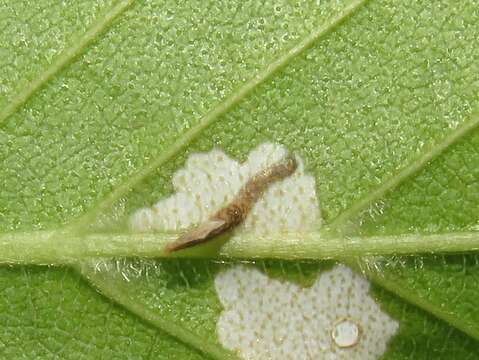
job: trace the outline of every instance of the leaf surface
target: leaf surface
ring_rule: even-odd
[[[253,147],[266,141],[282,143],[305,159],[306,170],[315,176],[326,231],[318,235],[358,236],[412,235],[425,242],[428,235],[478,231],[477,176],[477,116],[479,12],[473,1],[426,3],[411,1],[350,1],[301,2],[223,3],[143,1],[95,2],[53,6],[46,2],[5,2],[1,3],[0,72],[0,180],[0,227],[5,236],[26,233],[32,245],[42,232],[72,229],[80,235],[86,230],[123,231],[126,218],[136,208],[151,204],[172,192],[171,177],[192,153],[217,147],[242,160]],[[205,356],[218,358],[235,357],[219,344],[214,328],[221,309],[212,282],[217,271],[227,265],[196,260],[105,260],[95,264],[83,263],[80,270],[106,297],[94,293],[73,270],[28,267],[4,268],[0,278],[4,352],[12,356],[20,347],[24,357],[194,358]],[[362,269],[384,290],[373,291],[387,312],[401,321],[401,328],[383,358],[476,358],[479,314],[474,310],[476,255],[372,259]],[[257,265],[268,273],[308,284],[324,265],[295,262],[261,262]],[[64,315],[51,320],[56,308]],[[35,252],[24,245],[24,255]]]

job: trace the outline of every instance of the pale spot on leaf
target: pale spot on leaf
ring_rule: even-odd
[[[256,269],[239,265],[219,273],[215,280],[215,287],[224,309],[217,323],[217,333],[223,346],[239,353],[244,359],[326,359],[371,360],[378,359],[385,351],[389,340],[397,331],[399,324],[382,311],[379,306],[369,294],[369,282],[345,266],[338,266],[321,274],[310,288],[303,288],[293,283],[271,279]]]
[[[171,231],[184,230],[207,221],[210,216],[229,203],[248,180],[256,174],[283,159],[288,153],[285,147],[277,144],[266,143],[259,146],[250,153],[246,161],[242,164],[232,159],[217,148],[207,153],[192,154],[187,160],[184,168],[178,170],[173,176],[174,194],[153,204],[153,212],[148,208],[138,209],[130,218],[130,228],[134,231]],[[320,215],[316,192],[315,178],[304,173],[304,167],[300,158],[296,156],[299,166],[292,175],[271,185],[253,207],[243,223],[235,230],[235,234],[246,232],[259,235],[264,235],[284,231],[308,231],[314,226],[319,227]]]

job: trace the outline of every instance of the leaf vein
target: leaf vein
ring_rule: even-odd
[[[359,7],[367,2],[367,0],[353,0],[342,11],[304,38],[299,43],[288,50],[263,68],[255,75],[213,108],[201,118],[197,124],[186,131],[164,152],[129,177],[114,190],[104,198],[89,212],[72,224],[72,228],[80,228],[91,222],[95,216],[110,206],[160,166],[175,156],[184,148],[198,137],[203,131],[250,94],[259,86],[287,65],[297,56],[309,48],[318,40],[329,33],[346,19],[354,14]]]
[[[100,34],[105,32],[109,25],[131,5],[134,0],[122,0],[117,3],[107,11],[98,19],[91,26],[80,38],[75,40],[70,46],[65,48],[51,64],[44,71],[40,73],[14,96],[8,104],[0,112],[0,124],[19,110],[31,97],[57,74],[77,57],[85,51],[88,46],[96,40]]]
[[[479,115],[474,114],[470,120],[466,121],[460,126],[448,134],[438,143],[428,148],[416,158],[404,167],[400,169],[389,177],[375,189],[359,200],[340,214],[330,223],[329,228],[332,231],[337,231],[355,216],[370,205],[384,196],[415,175],[452,146],[458,142],[474,130],[479,126]]]
[[[400,282],[396,282],[372,271],[366,271],[365,275],[371,281],[382,288],[396,295],[407,302],[416,306],[424,310],[434,316],[444,321],[474,339],[479,340],[479,331],[476,329],[470,326],[470,324],[463,321],[453,313],[449,313],[442,308],[422,298],[415,292],[403,286]]]

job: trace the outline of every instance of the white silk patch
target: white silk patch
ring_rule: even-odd
[[[370,285],[368,281],[345,266],[340,265],[322,273],[311,287],[303,288],[293,283],[270,278],[255,268],[239,265],[219,273],[215,279],[215,286],[220,300],[224,308],[217,324],[217,331],[220,341],[226,348],[238,352],[243,359],[282,359],[373,360],[378,358],[385,352],[388,340],[396,333],[399,323],[384,313],[369,294]]]
[[[191,155],[186,162],[185,167],[177,171],[173,177],[174,194],[167,198],[159,201],[150,208],[144,208],[137,211],[130,217],[130,229],[138,232],[183,230],[204,222],[213,214],[231,201],[245,183],[253,176],[283,159],[288,152],[282,145],[266,143],[259,146],[250,153],[246,161],[242,164],[216,149],[209,152]],[[243,223],[236,229],[235,233],[246,231],[250,234],[264,235],[282,231],[298,231],[311,229],[313,225],[318,227],[320,218],[314,178],[305,174],[302,161],[297,157],[299,166],[292,175],[271,185],[253,207]]]
[[[398,323],[383,312],[369,294],[369,282],[342,265],[321,274],[311,288],[302,288],[293,283],[271,279],[256,269],[243,266],[236,266],[218,274],[215,280],[215,287],[224,309],[217,324],[218,338],[226,348],[236,351],[245,359],[356,359],[361,360],[376,359],[384,353],[388,340],[397,331]],[[205,222],[215,213],[230,202],[246,182],[259,172],[283,160],[288,152],[282,145],[265,143],[253,150],[242,164],[216,149],[206,153],[193,154],[187,160],[185,166],[173,175],[174,193],[150,207],[140,209],[131,215],[129,222],[131,230],[140,232],[184,230]],[[298,167],[292,175],[271,185],[253,207],[242,224],[235,229],[233,237],[243,232],[260,235],[270,235],[276,232],[297,232],[318,229],[321,220],[314,177],[305,174],[302,160],[297,155]]]

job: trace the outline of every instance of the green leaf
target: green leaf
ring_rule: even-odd
[[[127,1],[53,5],[45,1],[0,3],[0,180],[0,260],[4,263],[74,263],[92,256],[164,256],[159,249],[176,234],[134,235],[125,232],[125,218],[140,206],[147,206],[172,193],[171,177],[192,153],[219,148],[242,161],[255,146],[267,141],[284,144],[304,159],[307,172],[315,176],[324,226],[308,234],[232,241],[219,250],[215,244],[190,251],[190,255],[316,259],[331,256],[354,264],[354,255],[414,253],[428,251],[470,251],[478,248],[477,139],[479,14],[475,2],[346,1],[242,3]],[[222,310],[213,285],[216,272],[230,265],[201,260],[91,260],[75,266],[104,296],[98,295],[87,286],[74,269],[6,266],[0,275],[3,337],[0,348],[8,357],[43,358],[158,358],[235,357],[217,340],[216,323]],[[400,328],[383,358],[476,358],[479,314],[475,309],[477,260],[474,255],[362,259],[359,267],[381,288],[373,291],[385,311],[400,321]],[[256,264],[269,275],[310,285],[325,264],[275,261]]]
[[[477,187],[479,178],[478,173],[479,158],[477,153],[479,137],[476,131],[454,147],[429,166],[427,172],[420,173],[417,177],[406,183],[384,199],[381,213],[372,217],[367,215],[362,220],[361,232],[380,234],[393,232],[434,233],[452,231],[477,231],[479,208]],[[454,324],[454,326],[475,337],[479,336],[479,313],[474,305],[477,294],[476,284],[478,271],[477,254],[470,254],[445,257],[440,255],[426,257],[404,258],[399,257],[376,260],[374,267],[366,270],[387,288],[395,288],[395,292],[426,308],[431,312]]]
[[[165,359],[173,357],[181,358],[202,359],[201,354],[176,339],[151,327],[93,291],[78,274],[65,269],[52,270],[38,267],[1,268],[0,286],[1,290],[0,300],[2,316],[0,351],[4,358],[49,359],[67,358],[76,359],[107,358],[126,358],[133,359],[156,358]]]

